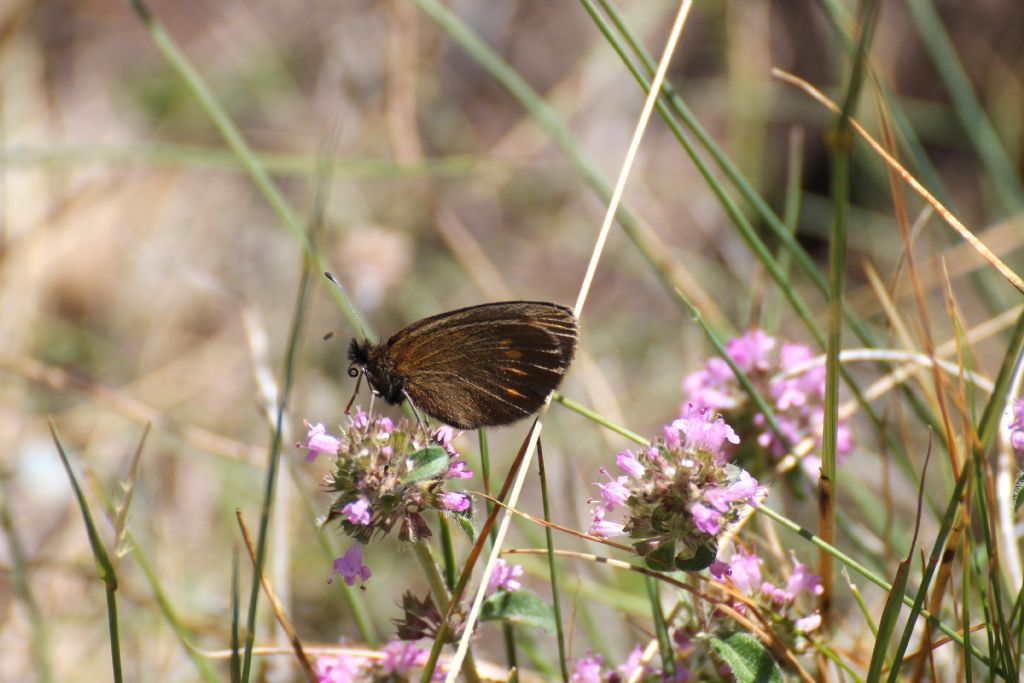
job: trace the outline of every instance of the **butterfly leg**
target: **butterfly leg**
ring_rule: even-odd
[[[406,391],[403,390],[403,394],[405,398],[412,410],[419,426],[426,431],[428,430],[428,426],[425,420],[421,416],[415,405]]]

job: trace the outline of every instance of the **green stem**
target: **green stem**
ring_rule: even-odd
[[[55,445],[72,487],[82,513],[93,557],[105,589],[108,615],[108,628],[111,651],[113,675],[115,683],[119,683],[123,680],[120,653],[119,632],[116,605],[116,592],[118,585],[116,572],[95,526],[90,508],[71,465],[70,460],[58,435],[55,424],[50,420],[49,428]]]
[[[675,672],[675,662],[666,624],[660,601],[658,582],[649,575],[644,577],[648,595],[652,618],[654,623],[662,662],[662,667],[667,675],[666,677],[671,680]]]
[[[450,595],[445,585],[429,546],[425,540],[421,539],[413,543],[413,551],[419,563],[438,608],[442,614],[447,612],[450,602]],[[463,665],[462,672],[468,683],[481,683],[471,649],[466,655]]]
[[[550,526],[545,525],[544,529],[549,573],[559,655],[559,663],[562,679],[565,683],[569,682],[568,656],[562,618],[560,599],[559,581],[554,549],[553,533]],[[543,511],[543,517],[546,523],[551,521],[549,495],[544,456],[540,440],[538,438],[538,465]]]

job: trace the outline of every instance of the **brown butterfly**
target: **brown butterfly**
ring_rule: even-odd
[[[536,413],[561,382],[574,357],[579,325],[570,307],[544,302],[514,301],[484,304],[450,311],[414,322],[378,345],[352,338],[348,352],[350,377],[365,377],[374,393],[395,406],[408,399],[412,406],[449,425],[466,430],[511,423]]]

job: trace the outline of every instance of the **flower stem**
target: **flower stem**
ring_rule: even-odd
[[[413,543],[413,550],[416,557],[419,562],[439,610],[443,614],[447,612],[450,601],[450,595],[428,545],[425,540],[421,539]],[[463,663],[462,671],[467,683],[480,683],[472,651],[468,651]]]

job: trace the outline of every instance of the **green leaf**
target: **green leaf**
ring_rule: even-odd
[[[1024,471],[1021,471],[1019,474],[1014,486],[1013,493],[1013,497],[1014,511],[1018,513],[1022,505],[1024,505],[1024,487]]]
[[[499,591],[487,599],[482,605],[480,621],[501,620],[510,623],[539,627],[551,633],[556,632],[556,625],[554,612],[551,606],[534,593],[523,589],[513,592]]]
[[[415,452],[409,456],[411,465],[409,470],[401,480],[402,485],[438,477],[449,469],[449,457],[444,448],[437,446],[431,446]]]
[[[682,571],[694,572],[703,570],[710,566],[716,558],[717,554],[717,549],[713,546],[701,546],[691,558],[683,558],[678,554],[675,559],[675,567]]]
[[[465,515],[457,514],[451,515],[459,525],[462,530],[467,536],[470,542],[475,543],[476,539],[476,530],[471,519]]]
[[[730,668],[738,683],[784,683],[785,679],[780,668],[774,658],[758,639],[747,633],[738,632],[722,637],[713,637],[709,639],[718,654]]]
[[[674,569],[673,560],[675,545],[673,541],[665,541],[653,551],[643,555],[644,563],[651,569],[664,572],[671,571]]]

